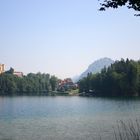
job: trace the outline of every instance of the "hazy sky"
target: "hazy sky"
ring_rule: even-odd
[[[18,71],[23,71],[25,74],[31,72],[38,72],[54,74],[60,78],[72,77],[81,73],[95,60],[104,57],[108,57],[114,59],[112,60],[123,58],[140,59],[140,17],[132,16],[136,13],[132,10],[128,10],[125,8],[121,8],[117,10],[112,10],[110,9],[104,12],[99,12],[98,10],[100,7],[98,0],[0,0],[0,63],[4,63],[7,69],[11,67]]]

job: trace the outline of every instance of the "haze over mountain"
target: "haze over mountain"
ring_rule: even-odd
[[[115,62],[111,59],[106,57],[104,58],[102,58],[95,61],[91,64],[89,66],[87,69],[88,70],[86,70],[76,79],[79,80],[87,76],[88,73],[93,73],[94,74],[100,72],[102,68],[103,69],[105,67],[107,67],[111,65],[111,64]]]

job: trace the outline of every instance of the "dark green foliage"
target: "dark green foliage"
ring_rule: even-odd
[[[125,5],[130,9],[134,9],[136,11],[140,12],[140,0],[104,0],[103,4],[102,2],[101,5],[100,11],[101,10],[102,11],[106,9],[107,8],[117,8],[122,6],[126,6]]]
[[[57,87],[58,83],[58,78],[54,76],[51,76],[50,80],[50,84],[53,92],[54,91],[55,91]]]
[[[49,77],[51,76],[49,74],[45,74],[37,73],[38,74],[29,73],[28,75],[21,78],[16,76],[11,73],[11,68],[9,71],[0,75],[0,95],[49,95],[47,94],[51,91],[55,91],[55,88],[56,90],[58,79],[54,76]]]
[[[138,61],[129,60],[127,59],[126,61],[122,59],[121,61],[117,61],[109,67],[107,68],[102,69],[101,73],[93,74],[92,75],[90,74],[86,77],[79,81],[79,86],[80,92],[84,92],[88,93],[92,92],[94,94],[92,95],[109,96],[133,96],[140,95],[140,62]]]
[[[8,71],[4,72],[8,74],[13,74],[14,73],[14,69],[11,67]]]

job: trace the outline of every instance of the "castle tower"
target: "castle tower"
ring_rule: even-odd
[[[3,73],[4,73],[5,69],[4,68],[4,64],[0,64],[0,74]]]

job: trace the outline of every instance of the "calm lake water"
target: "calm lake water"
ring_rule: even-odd
[[[103,140],[114,139],[113,132],[113,126],[116,125],[118,120],[122,120],[127,121],[132,120],[139,119],[140,115],[140,99],[130,99],[100,98],[94,97],[90,98],[82,97],[64,97],[58,96],[60,97],[0,97],[0,140],[96,140],[100,139],[100,136]]]

